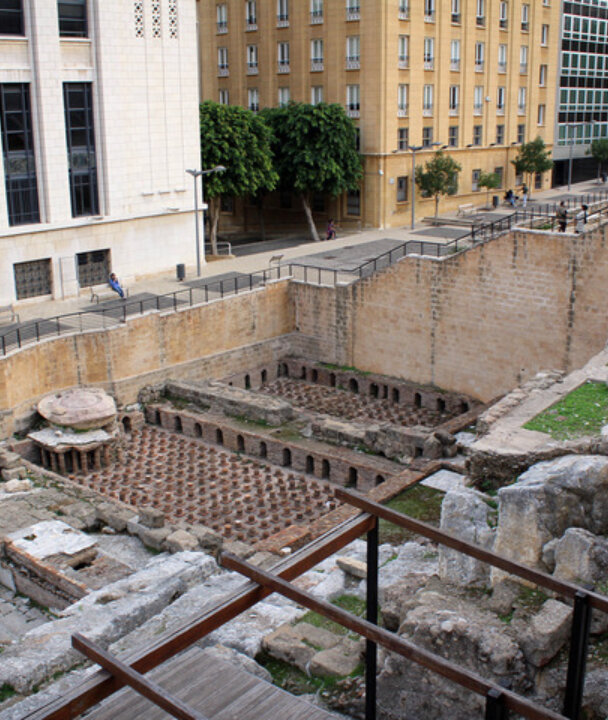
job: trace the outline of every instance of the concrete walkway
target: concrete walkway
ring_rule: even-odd
[[[352,257],[357,257],[356,246],[371,243],[379,243],[377,255],[386,251],[387,245],[378,241],[394,241],[396,245],[410,240],[446,243],[467,232],[467,228],[446,227],[442,229],[419,222],[413,230],[408,227],[368,230],[341,235],[334,240],[320,243],[306,241],[303,236],[292,235],[262,243],[248,244],[241,243],[234,248],[236,256],[207,263],[202,267],[201,278],[211,278],[227,274],[241,273],[247,274],[268,268],[271,257],[281,253],[283,262],[302,258],[308,255],[322,253],[328,257],[345,248],[352,249]],[[45,318],[92,309],[89,293],[84,292],[80,297],[63,300],[48,300],[41,302],[34,299],[20,302],[16,306],[22,323],[32,319]],[[176,279],[175,269],[152,276],[135,277],[135,281],[127,283],[131,295],[142,293],[160,295],[184,289],[185,285]],[[553,202],[567,195],[567,188],[560,187],[536,192],[528,206],[532,208],[535,203]],[[594,180],[574,185],[569,196],[608,189],[607,184],[599,184]],[[479,206],[486,222],[505,215],[510,209],[503,206],[491,211],[485,211],[485,193],[480,193]],[[186,272],[186,282],[196,279],[195,267],[187,267]],[[445,219],[456,218],[456,211],[442,215]],[[255,245],[265,249],[257,253]],[[368,252],[366,256],[375,254]]]

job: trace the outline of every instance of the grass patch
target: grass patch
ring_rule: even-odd
[[[242,424],[250,426],[267,427],[271,427],[270,423],[263,419],[262,418],[258,419],[251,418],[247,416],[243,415],[228,415],[233,419]]]
[[[17,693],[11,685],[4,683],[0,688],[0,702],[3,702],[8,699],[14,696]]]
[[[332,677],[310,676],[286,662],[273,658],[266,653],[262,653],[255,658],[257,662],[268,670],[272,676],[275,685],[295,695],[331,691],[343,678]],[[347,677],[356,677],[363,674],[363,664],[359,664],[355,670]]]
[[[353,639],[357,639],[358,635],[351,633],[344,627],[338,623],[329,619],[324,616],[310,610],[296,622],[305,622],[338,635],[345,636],[347,635]],[[366,605],[365,601],[355,596],[349,595],[342,595],[332,601],[332,604],[350,613],[359,617],[364,617]]]
[[[517,602],[520,607],[533,613],[538,612],[548,597],[542,590],[528,587],[522,587],[517,598]]]
[[[560,401],[538,415],[523,426],[526,429],[546,433],[555,439],[564,440],[599,434],[601,427],[608,423],[608,388],[604,382],[588,381],[570,393]]]
[[[342,366],[329,363],[320,363],[323,367],[329,370],[333,370],[338,371],[355,373],[362,376],[366,376],[372,374],[368,371],[364,371],[356,368],[352,366]]]
[[[388,502],[386,506],[396,511],[435,526],[439,525],[440,515],[444,492],[418,484],[403,492]],[[399,544],[418,537],[416,534],[381,519],[379,525],[379,543]]]

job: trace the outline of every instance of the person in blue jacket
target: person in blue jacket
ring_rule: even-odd
[[[111,273],[108,281],[111,288],[119,295],[121,299],[124,299],[124,292],[121,286],[115,273]]]

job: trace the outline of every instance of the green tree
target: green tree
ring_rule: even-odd
[[[598,180],[603,169],[603,163],[608,162],[608,138],[602,138],[593,140],[587,154],[590,154],[598,162]]]
[[[457,188],[458,174],[462,168],[454,159],[441,151],[437,151],[431,160],[427,162],[423,168],[417,168],[416,172],[415,181],[424,197],[435,197],[435,218],[438,214],[439,200],[441,195],[455,194]]]
[[[273,132],[272,148],[275,156],[275,165],[279,174],[281,187],[299,195],[309,226],[311,236],[316,242],[320,239],[312,216],[311,199],[313,192],[336,196],[347,190],[357,189],[362,173],[361,159],[356,149],[356,133],[354,124],[347,116],[341,105],[320,103],[316,105],[291,102],[286,107],[266,108],[261,114]]]
[[[220,213],[221,199],[223,195],[236,197],[248,194],[254,195],[275,189],[278,179],[278,175],[273,166],[270,130],[261,118],[247,109],[237,106],[221,105],[211,101],[206,101],[200,107],[201,160],[203,169],[221,165],[225,166],[225,171],[204,176],[204,197],[209,202],[210,238],[213,253],[217,255],[217,231]]]
[[[535,140],[522,144],[519,150],[517,157],[512,162],[515,168],[516,174],[524,174],[533,175],[537,173],[542,173],[551,170],[553,166],[553,162],[542,138],[538,137]],[[529,177],[529,188],[533,187],[532,177]]]
[[[497,173],[489,172],[487,173],[482,171],[480,174],[477,185],[480,187],[485,187],[487,191],[486,205],[489,206],[489,198],[490,190],[500,187],[501,181],[500,177]]]

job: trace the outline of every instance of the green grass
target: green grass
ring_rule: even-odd
[[[386,506],[401,513],[435,526],[439,525],[441,506],[444,495],[441,491],[426,487],[418,484],[408,489],[388,502]],[[416,534],[381,519],[379,526],[379,539],[380,543],[400,544],[418,537]]]
[[[608,423],[608,388],[604,382],[588,381],[570,393],[560,401],[538,415],[523,426],[526,429],[547,433],[555,439],[564,440],[599,434],[601,427]]]
[[[295,695],[332,691],[341,678],[331,677],[309,676],[300,670],[286,662],[274,658],[263,652],[255,658],[257,662],[268,670],[272,676],[274,684]],[[363,675],[363,664],[359,664],[356,669],[347,677],[356,677]]]
[[[4,683],[0,688],[0,702],[3,702],[8,699],[14,696],[17,693],[11,685]]]
[[[258,419],[251,418],[244,415],[235,414],[228,416],[235,420],[239,423],[249,426],[272,427],[269,422],[268,422],[262,418]]]
[[[368,371],[364,371],[359,369],[352,366],[345,366],[337,365],[329,363],[321,363],[322,367],[323,367],[329,370],[333,370],[347,372],[351,372],[355,373],[359,375],[366,376],[372,374]]]
[[[517,598],[517,603],[520,607],[533,613],[538,612],[548,597],[542,590],[523,586],[521,589]]]
[[[305,622],[338,635],[347,635],[353,639],[357,639],[358,635],[351,633],[344,627],[338,623],[329,619],[324,616],[310,610],[296,622]],[[365,616],[365,601],[351,595],[342,595],[331,602],[336,606],[356,616],[361,617]]]

